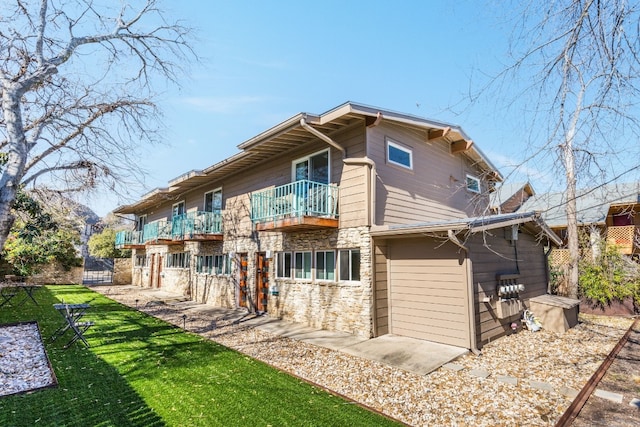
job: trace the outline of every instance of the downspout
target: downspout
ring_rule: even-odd
[[[469,312],[470,342],[471,347],[470,349],[475,355],[480,356],[482,351],[477,348],[476,326],[475,321],[475,308],[473,286],[473,279],[471,261],[469,255],[469,249],[460,242],[453,230],[448,230],[447,233],[449,240],[457,246],[464,250],[467,256],[466,268],[467,280],[467,296],[469,303]]]
[[[347,158],[343,159],[343,163],[349,165],[364,165],[368,166],[370,171],[367,180],[367,187],[366,192],[369,196],[369,203],[367,207],[366,218],[367,216],[367,226],[375,225],[376,221],[375,211],[376,203],[376,166],[374,161],[365,156],[361,158]]]
[[[346,158],[346,150],[341,146],[326,135],[317,130],[311,126],[306,122],[305,118],[300,118],[300,125],[306,130],[310,133],[342,152],[343,158]]]
[[[338,150],[342,152],[343,162],[346,164],[353,164],[366,165],[370,167],[370,173],[367,182],[367,194],[369,194],[370,203],[367,207],[367,218],[368,226],[375,224],[375,196],[376,192],[375,185],[375,176],[376,172],[375,167],[375,162],[366,157],[360,158],[346,158],[346,149],[340,145],[331,138],[311,126],[306,122],[305,118],[300,118],[300,125],[307,131]]]

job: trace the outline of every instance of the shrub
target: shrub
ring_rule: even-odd
[[[632,260],[621,255],[617,247],[613,246],[606,246],[595,260],[588,258],[581,259],[580,268],[579,290],[580,295],[588,299],[596,305],[603,307],[609,305],[614,301],[622,301],[632,296],[635,307],[640,306],[640,266]]]
[[[131,250],[121,250],[115,248],[115,243],[116,231],[111,228],[106,228],[100,233],[98,233],[91,236],[88,242],[89,252],[92,256],[100,258],[127,258],[131,256]]]

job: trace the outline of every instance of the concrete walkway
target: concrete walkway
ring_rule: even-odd
[[[378,362],[421,375],[425,375],[467,353],[468,349],[395,335],[385,335],[371,339],[361,337],[343,332],[315,329],[302,324],[289,322],[264,315],[260,316],[250,313],[243,309],[229,309],[211,306],[191,301],[186,297],[160,290],[130,286],[131,292],[138,292],[147,299],[160,301],[187,311],[191,310],[217,318],[222,318],[247,325],[280,336],[343,352],[355,356]]]

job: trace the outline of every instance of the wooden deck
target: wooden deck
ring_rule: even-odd
[[[334,218],[328,218],[309,216],[301,216],[299,217],[294,217],[284,218],[272,221],[257,223],[256,228],[257,231],[302,231],[327,228],[338,228],[339,224],[339,220]]]

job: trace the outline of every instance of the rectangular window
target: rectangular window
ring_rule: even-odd
[[[185,203],[186,202],[182,201],[178,203],[177,203],[172,206],[172,216],[176,216],[181,215],[185,213]]]
[[[360,281],[360,250],[354,249],[349,250],[339,250],[339,281]]]
[[[224,255],[214,255],[214,271],[216,275],[221,275],[225,273],[224,268],[225,264],[224,259]]]
[[[276,278],[292,278],[292,254],[289,252],[277,252],[276,255]]]
[[[176,253],[167,254],[166,261],[166,268],[188,268],[189,264],[190,252],[178,252]]]
[[[324,150],[324,151],[302,158],[295,160],[292,165],[293,171],[292,170],[293,181],[307,180],[320,183],[327,184],[329,183],[330,175],[330,154],[329,150]]]
[[[146,267],[147,265],[147,260],[146,255],[136,255],[135,260],[135,267]]]
[[[481,192],[480,187],[480,180],[476,177],[467,174],[466,179],[466,184],[467,190],[475,193],[479,193]]]
[[[218,275],[224,275],[230,273],[230,267],[228,259],[228,255],[224,254],[225,255],[210,255],[198,256],[196,259],[196,272],[201,274]]]
[[[322,280],[335,281],[335,251],[316,251],[316,280]]]
[[[311,266],[312,256],[311,252],[296,252],[295,255],[295,266],[294,264],[295,278],[298,279],[311,279]]]
[[[196,272],[203,274],[211,274],[213,267],[213,256],[208,255],[204,256],[197,256],[196,261]]]
[[[412,162],[412,152],[410,149],[403,146],[390,140],[387,140],[387,161],[392,164],[398,165],[409,169],[413,169]]]
[[[147,215],[142,215],[136,218],[136,231],[143,231],[144,229],[144,227],[147,223]]]
[[[216,189],[216,190],[205,193],[204,200],[204,212],[220,212],[222,208],[222,189]]]

